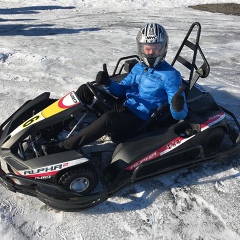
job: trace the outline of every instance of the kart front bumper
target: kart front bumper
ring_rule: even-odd
[[[108,198],[108,193],[105,191],[94,193],[87,196],[83,196],[73,191],[69,190],[57,185],[27,178],[22,177],[11,173],[6,173],[0,168],[0,184],[9,190],[15,192],[17,192],[36,197],[41,201],[53,208],[58,210],[74,212],[93,207],[107,200]]]

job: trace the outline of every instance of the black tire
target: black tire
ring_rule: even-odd
[[[98,183],[98,176],[96,171],[93,167],[87,166],[80,166],[80,167],[73,169],[70,170],[62,175],[59,180],[59,184],[64,186],[83,195],[85,195],[92,192],[96,187]]]
[[[205,154],[213,154],[217,153],[222,142],[225,134],[225,132],[223,128],[218,127],[211,130],[210,131],[207,137],[204,141],[202,146]]]

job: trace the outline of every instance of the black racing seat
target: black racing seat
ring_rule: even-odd
[[[133,133],[131,134],[126,138],[121,138],[117,136],[111,136],[112,141],[116,143],[119,143],[126,140],[131,138],[145,133],[150,132],[158,128],[164,127],[165,126],[169,126],[177,122],[177,120],[173,119],[169,108],[169,104],[167,103],[159,107],[143,125]]]
[[[134,66],[138,63],[139,59],[137,55],[132,55],[130,56],[124,57],[119,59],[113,72],[111,76],[110,76],[112,80],[114,80],[116,82],[121,82],[123,78],[127,76],[131,71]],[[121,66],[121,62],[124,60],[127,60],[122,64]],[[124,69],[124,73],[123,71]]]

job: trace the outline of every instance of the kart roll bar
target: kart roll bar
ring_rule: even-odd
[[[132,59],[134,65],[135,65],[137,61],[135,60],[139,60],[139,57],[136,55],[130,55],[132,56],[128,56],[120,58],[117,63],[111,76],[113,77],[117,75],[120,75],[122,71],[125,66],[125,64],[122,65],[119,70],[117,74],[117,71],[118,69],[121,61],[128,59]]]
[[[210,67],[199,45],[200,36],[201,32],[201,26],[199,22],[194,22],[191,26],[180,47],[173,60],[171,64],[173,67],[177,60],[178,61],[188,69],[190,70],[189,80],[188,85],[188,90],[192,90],[191,89],[197,81],[199,77],[204,78],[205,78],[209,75],[210,71]],[[184,46],[185,46],[192,50],[193,52],[192,62],[191,63],[186,59],[180,55]],[[195,43],[192,42],[188,39],[194,28],[197,28],[197,32],[196,36]],[[196,61],[198,52],[199,52],[202,58],[203,62],[203,64],[199,67],[196,66]],[[194,70],[196,70],[194,76]]]

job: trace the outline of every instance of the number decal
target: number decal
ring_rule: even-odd
[[[26,121],[22,126],[24,128],[32,124],[32,123],[37,121],[40,117],[41,116],[37,115],[33,117]]]

